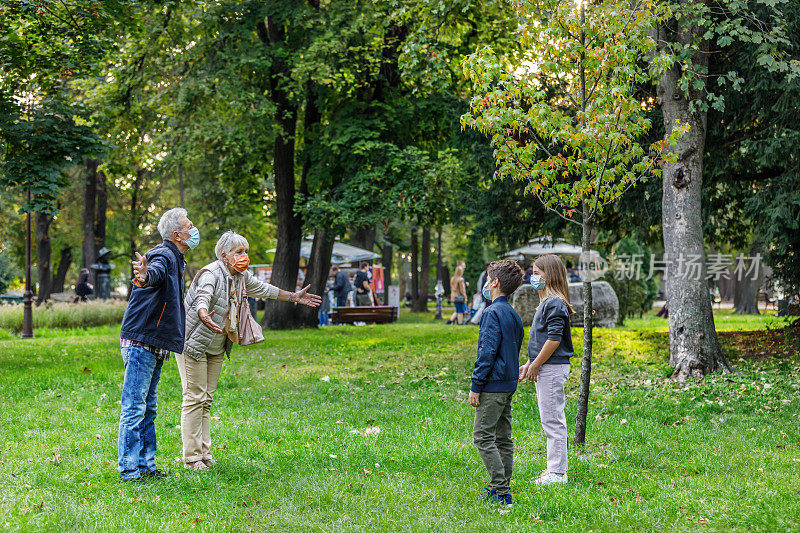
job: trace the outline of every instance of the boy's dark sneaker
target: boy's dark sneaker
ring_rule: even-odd
[[[168,475],[159,469],[155,469],[153,470],[144,472],[141,477],[143,478],[160,479],[166,478]]]
[[[482,493],[481,498],[484,502],[492,504],[501,504],[506,507],[513,507],[513,502],[511,494],[499,495],[497,494],[495,489],[492,489],[487,485],[484,492]]]

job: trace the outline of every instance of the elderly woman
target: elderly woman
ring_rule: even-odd
[[[184,352],[176,357],[180,375],[183,394],[181,424],[184,467],[196,470],[207,470],[214,462],[211,452],[210,432],[211,406],[225,354],[230,355],[233,342],[238,342],[238,312],[244,296],[274,299],[318,307],[322,299],[318,295],[308,294],[308,286],[296,293],[289,292],[259,280],[249,272],[248,241],[241,235],[229,230],[221,236],[214,249],[218,260],[203,267],[194,278],[185,298],[186,316],[186,331]]]

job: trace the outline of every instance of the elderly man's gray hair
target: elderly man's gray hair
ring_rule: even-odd
[[[238,247],[243,245],[247,249],[249,249],[249,243],[245,237],[233,231],[229,230],[222,234],[222,235],[217,242],[215,248],[215,254],[218,259],[221,259],[221,254],[223,253],[230,254],[231,251]]]
[[[167,240],[171,239],[172,233],[175,231],[182,231],[183,227],[182,219],[188,218],[187,212],[184,208],[176,207],[165,212],[161,217],[157,226],[158,231],[162,238],[162,239]]]

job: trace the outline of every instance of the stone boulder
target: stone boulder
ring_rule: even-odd
[[[615,327],[619,309],[619,302],[617,296],[609,283],[604,281],[596,281],[591,284],[593,289],[594,327]],[[538,292],[529,284],[523,284],[511,295],[510,302],[520,316],[525,327],[531,326],[539,301]],[[570,283],[569,288],[571,304],[576,313],[571,316],[571,327],[583,327],[583,310],[582,283]]]
[[[615,292],[609,283],[605,281],[594,281],[592,284],[592,299],[594,314],[594,327],[602,327],[611,328],[615,327],[619,311],[619,301]],[[583,327],[583,283],[570,283],[569,287],[571,304],[575,312],[571,317],[571,325],[574,327]]]
[[[538,292],[529,284],[523,284],[511,295],[510,302],[522,319],[523,326],[527,327],[531,326],[537,308],[540,302]]]

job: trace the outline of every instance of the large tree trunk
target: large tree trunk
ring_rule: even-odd
[[[584,325],[583,332],[583,342],[581,372],[579,390],[579,401],[576,416],[576,424],[574,441],[575,445],[583,445],[585,440],[591,380],[592,352],[593,342],[593,307],[591,278],[589,277],[588,264],[584,263],[581,268],[584,273],[582,289],[583,295],[583,321]],[[590,256],[591,234],[591,222],[589,218],[589,208],[585,200],[583,204],[582,251],[583,258],[586,262]]]
[[[419,256],[418,234],[416,226],[411,231],[411,287],[412,301],[411,305],[412,311],[416,311],[418,305],[418,301],[420,296],[419,292],[419,270],[418,266]]]
[[[87,269],[96,262],[95,228],[96,214],[96,203],[98,174],[97,167],[99,162],[95,159],[87,159],[86,164],[86,176],[84,185],[84,189],[82,223],[82,266]],[[90,270],[90,280],[94,280],[94,272]]]
[[[427,312],[429,279],[430,270],[431,236],[429,227],[423,227],[422,232],[422,240],[420,248],[420,266],[418,274],[418,286],[419,296],[415,303],[414,312]]]
[[[276,200],[277,228],[277,244],[271,279],[271,284],[288,291],[295,291],[300,257],[300,249],[302,234],[302,219],[294,210],[296,188],[294,167],[295,151],[295,137],[297,117],[297,106],[291,101],[287,87],[290,71],[288,64],[279,56],[274,58],[269,83],[270,96],[275,105],[275,119],[280,128],[274,144],[273,163]],[[296,323],[292,304],[271,300],[267,302],[262,325],[271,329],[284,329],[293,327]],[[266,25],[261,21],[257,26],[258,35],[263,43],[277,48],[285,40],[285,32],[281,22],[269,17]]]
[[[49,234],[49,229],[52,218],[48,214],[37,212],[35,217],[36,223],[37,247],[37,254],[38,258],[37,262],[38,284],[37,305],[49,299],[51,294],[51,285],[52,281],[51,268],[51,246]]]
[[[758,274],[754,277],[743,272],[741,275],[741,280],[736,279],[736,289],[734,306],[736,314],[760,314],[758,307],[758,295],[763,279],[763,273],[759,264]],[[754,236],[749,252],[751,258],[761,254],[762,250],[762,245],[761,240],[758,236]],[[734,274],[734,278],[738,278],[738,274]]]
[[[132,187],[129,218],[129,243],[131,260],[136,259],[137,246],[138,224],[138,216],[137,212],[138,206],[138,196],[140,184],[143,179],[144,173],[143,169],[137,169],[135,178]],[[132,291],[132,287],[129,282],[128,286],[127,297],[129,299]],[[130,279],[135,278],[132,264],[130,267]]]
[[[684,94],[679,85],[681,74],[680,65],[676,65],[663,75],[658,86],[658,95],[668,135],[677,122],[690,125],[690,130],[682,137],[674,149],[677,159],[675,163],[666,163],[663,168],[662,221],[667,270],[664,276],[669,314],[670,364],[673,368],[672,378],[682,381],[691,376],[701,377],[719,368],[727,372],[732,369],[720,346],[715,329],[706,271],[701,211],[703,159],[705,148],[707,114],[700,111],[690,112],[690,100],[702,98],[703,94]],[[681,27],[679,33],[670,35],[685,45],[700,39],[699,28]],[[708,63],[707,46],[701,46],[691,59],[699,69]]]
[[[65,246],[61,251],[57,270],[52,283],[52,293],[59,293],[64,292],[64,288],[66,277],[72,262],[72,246]]]

